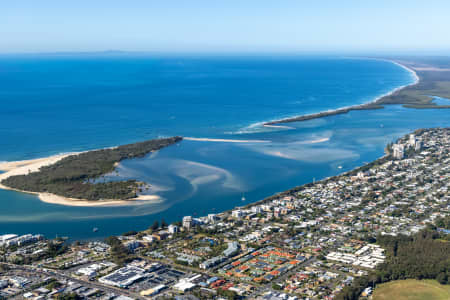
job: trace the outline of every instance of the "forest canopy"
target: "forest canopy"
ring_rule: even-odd
[[[100,183],[91,181],[104,175],[114,171],[116,164],[125,159],[142,157],[151,152],[159,150],[182,140],[182,137],[175,137],[150,140],[142,142],[104,149],[85,152],[78,154],[71,155],[62,159],[55,164],[43,167],[37,172],[33,172],[26,175],[11,176],[3,180],[1,183],[6,186],[23,191],[36,192],[45,192],[71,198],[91,200],[112,199],[116,199],[125,200],[137,197],[137,194],[142,183],[135,180],[104,182]]]

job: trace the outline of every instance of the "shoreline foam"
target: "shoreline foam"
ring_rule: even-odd
[[[266,140],[247,140],[229,139],[209,138],[203,138],[189,137],[185,137],[182,139],[191,141],[210,142],[220,142],[239,143],[268,143],[272,141]]]
[[[257,123],[267,128],[275,128],[289,130],[295,128],[278,124],[285,123],[295,122],[319,118],[339,114],[346,113],[352,110],[371,109],[383,108],[377,102],[387,96],[391,95],[404,88],[418,84],[420,79],[416,72],[412,69],[396,61],[384,59],[377,59],[390,62],[403,68],[411,73],[414,78],[414,82],[396,88],[389,92],[377,97],[372,101],[362,104],[343,107],[311,114],[303,115],[266,122]],[[84,199],[69,198],[49,193],[38,193],[14,189],[0,184],[0,189],[8,190],[37,195],[40,200],[47,203],[71,206],[115,206],[143,204],[142,202],[146,202],[150,201],[161,202],[162,198],[155,195],[141,195],[135,198],[128,200],[120,200],[108,199],[96,201],[92,201]],[[7,162],[0,162],[0,171],[6,171],[0,174],[0,182],[5,179],[11,176],[28,174],[30,172],[37,172],[41,167],[51,165],[68,156],[81,153],[81,151],[76,153],[70,153],[55,155],[44,158]],[[271,142],[266,140],[246,140],[224,139],[185,137],[185,140],[208,142],[254,143],[266,143]],[[320,139],[312,143],[321,143],[329,139]]]
[[[415,70],[404,65],[398,62],[393,60],[383,59],[375,59],[389,62],[398,66],[406,70],[412,74],[414,81],[413,83],[407,84],[397,87],[390,91],[379,96],[375,97],[375,99],[366,103],[359,104],[347,106],[339,108],[327,110],[315,113],[301,115],[274,120],[266,122],[262,122],[264,127],[273,126],[281,126],[277,124],[296,122],[310,120],[334,115],[347,113],[353,110],[358,110],[379,109],[383,108],[383,104],[379,102],[384,98],[390,96],[399,91],[407,87],[416,85],[420,82],[420,78],[417,74]]]

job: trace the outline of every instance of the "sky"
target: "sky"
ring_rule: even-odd
[[[121,50],[126,51],[187,52],[336,52],[401,51],[407,52],[422,51],[445,52],[450,49],[450,39],[448,32],[450,25],[450,0],[427,0],[385,0],[368,1],[360,0],[203,0],[78,0],[74,1],[52,0],[19,0],[15,1],[0,1],[0,53]]]

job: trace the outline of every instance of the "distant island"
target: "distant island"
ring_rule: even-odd
[[[119,162],[126,159],[142,157],[149,153],[163,148],[181,141],[182,137],[177,136],[168,138],[150,140],[111,148],[90,151],[69,155],[61,155],[48,160],[43,159],[14,163],[23,169],[18,172],[11,171],[3,174],[0,178],[0,184],[4,187],[25,192],[53,194],[67,198],[92,201],[109,200],[130,200],[138,197],[138,193],[144,183],[134,180],[103,182],[94,182],[100,177],[113,171]],[[38,166],[35,170],[27,168],[33,163]]]
[[[450,108],[450,100],[448,105],[438,105],[433,102],[435,96],[450,99],[450,67],[448,61],[442,61],[433,59],[420,58],[411,58],[411,61],[393,59],[389,61],[399,65],[413,73],[416,77],[416,82],[397,89],[390,93],[379,98],[372,102],[364,104],[350,106],[316,113],[297,116],[290,118],[285,118],[264,123],[264,126],[273,126],[280,124],[310,120],[334,115],[343,114],[356,110],[360,110],[383,109],[384,105],[399,104],[409,108],[424,109],[434,108],[435,109],[441,109]]]

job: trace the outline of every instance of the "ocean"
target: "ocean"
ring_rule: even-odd
[[[72,239],[99,238],[132,230],[141,230],[150,226],[154,220],[177,221],[184,215],[200,216],[247,204],[292,187],[346,171],[383,155],[385,144],[416,128],[442,126],[449,126],[448,112],[444,110],[415,110],[392,105],[383,110],[357,111],[326,118],[287,124],[290,128],[264,128],[262,122],[368,102],[397,88],[414,82],[414,76],[406,69],[387,61],[357,58],[273,56],[163,56],[102,54],[98,55],[0,55],[0,161],[31,159],[66,152],[91,150],[160,137],[179,135],[186,137],[249,141],[239,143],[186,140],[143,158],[122,162],[115,173],[109,176],[111,180],[133,178],[151,183],[151,192],[161,197],[163,202],[115,207],[74,207],[44,203],[35,196],[16,192],[0,190],[0,233],[42,233],[49,237],[66,235]],[[259,144],[256,140],[268,141]]]

